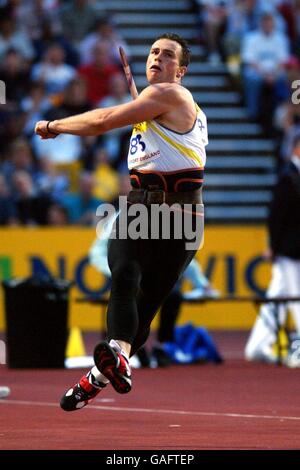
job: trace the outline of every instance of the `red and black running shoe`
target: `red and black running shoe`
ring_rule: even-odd
[[[60,404],[61,408],[65,411],[74,411],[82,408],[89,404],[107,384],[97,382],[97,386],[92,385],[89,380],[91,373],[92,372],[88,372],[88,374],[82,377],[78,383],[76,384],[65,393],[61,399]]]
[[[108,344],[106,341],[102,341],[95,348],[94,353],[94,357],[95,365],[104,376],[109,380],[111,384],[117,392],[122,394],[130,392],[132,384],[131,377],[131,371],[129,363],[127,358]]]

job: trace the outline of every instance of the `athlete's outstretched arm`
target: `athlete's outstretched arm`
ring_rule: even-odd
[[[171,111],[175,107],[181,104],[181,93],[178,85],[167,83],[148,86],[134,101],[113,107],[97,109],[81,114],[53,121],[48,126],[48,121],[40,121],[36,124],[35,131],[43,139],[54,138],[58,134],[65,133],[83,136],[92,136],[102,134],[112,129],[151,120],[167,112]]]

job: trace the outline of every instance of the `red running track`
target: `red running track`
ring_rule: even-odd
[[[160,450],[211,449],[300,449],[300,417],[299,370],[260,364],[247,363],[240,359],[229,359],[222,365],[173,366],[167,369],[146,369],[133,371],[134,387],[128,395],[119,395],[112,389],[105,389],[92,404],[81,410],[69,413],[61,411],[58,403],[62,393],[82,376],[83,370],[15,370],[0,366],[1,385],[11,386],[11,396],[0,400],[0,449],[97,449],[101,450],[144,449]]]

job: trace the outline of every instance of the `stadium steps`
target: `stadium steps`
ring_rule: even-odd
[[[143,26],[153,28],[153,24],[157,27],[164,27],[172,28],[176,25],[178,28],[182,25],[191,27],[192,26],[197,26],[197,20],[194,14],[188,13],[165,13],[161,12],[157,13],[153,12],[149,14],[141,13],[143,14],[135,13],[118,13],[114,15],[114,19],[120,29],[120,30],[124,32],[123,28],[131,28],[135,30],[139,24],[143,24]]]
[[[183,12],[188,13],[190,9],[191,5],[189,0],[150,0],[152,1],[144,0],[105,0],[104,3],[106,11],[114,14],[125,13],[131,13],[133,14],[143,12],[150,12],[151,14],[165,12],[167,13],[172,12]]]
[[[218,156],[214,154],[210,154],[210,157],[207,162],[206,169],[210,171],[210,170],[214,170],[215,172],[228,170],[231,171],[235,171],[236,169],[240,171],[254,169],[257,171],[261,170],[264,171],[268,169],[273,172],[273,163],[268,156],[261,155],[257,156],[248,157],[244,155],[231,156],[224,159],[223,156]]]
[[[249,121],[239,93],[235,89],[225,64],[213,65],[205,61],[205,52],[198,42],[199,29],[196,15],[192,10],[192,2],[188,0],[130,0],[106,0],[105,7],[113,16],[120,32],[130,47],[131,55],[131,64],[138,91],[148,85],[145,76],[145,63],[149,49],[149,44],[160,34],[167,31],[177,32],[190,41],[192,55],[192,62],[183,83],[193,94],[195,100],[207,115],[208,120],[209,140],[205,178],[204,200],[206,208],[206,221],[217,223],[242,223],[265,222],[268,205],[270,201],[272,187],[276,181],[276,167],[273,155],[274,150],[272,141],[265,138],[259,125]]]

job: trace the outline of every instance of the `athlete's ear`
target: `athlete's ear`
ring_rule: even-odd
[[[187,70],[187,67],[185,66],[181,66],[178,70],[176,76],[178,78],[182,78],[185,74]]]

